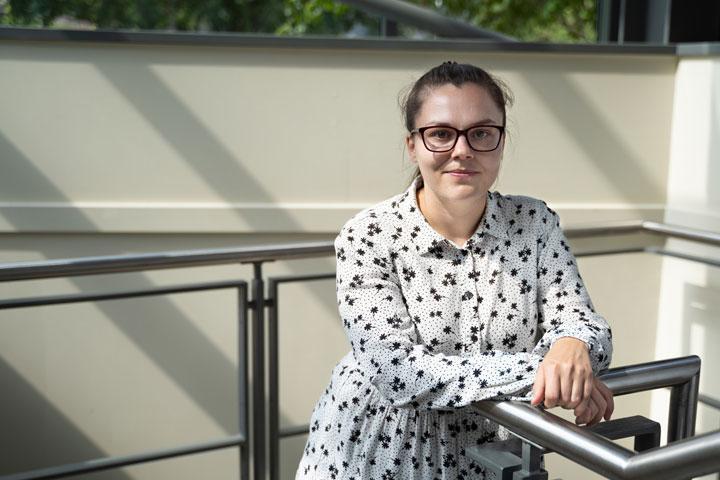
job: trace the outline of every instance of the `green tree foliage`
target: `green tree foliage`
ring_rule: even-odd
[[[66,25],[69,19],[102,29],[143,29],[272,33],[283,35],[377,35],[380,30],[380,19],[335,0],[39,0],[0,0],[0,23],[10,25],[42,26],[49,27]],[[581,42],[595,41],[596,0],[411,0],[417,4],[482,27],[510,35],[526,41]],[[411,28],[402,28],[400,33],[409,34],[415,31]]]
[[[377,34],[379,27],[379,20],[374,17],[335,0],[284,0],[284,18],[281,24],[276,28],[276,33],[282,35],[301,35],[305,34],[322,35],[341,35],[355,30],[359,33],[365,32],[370,35]]]
[[[413,3],[432,8],[444,14],[456,17],[475,25],[509,35],[525,41],[578,42],[592,42],[596,40],[596,0],[590,0],[453,0],[415,0]]]

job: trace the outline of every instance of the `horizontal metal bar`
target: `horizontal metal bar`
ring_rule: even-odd
[[[618,221],[606,222],[595,224],[569,226],[563,228],[564,232],[568,238],[585,237],[591,237],[611,235],[628,234],[641,233],[643,230],[643,220],[630,220],[628,221]]]
[[[646,221],[642,221],[643,230],[650,232],[675,238],[679,238],[712,245],[716,246],[720,246],[720,234],[715,232],[691,228],[682,226],[665,224],[656,222]]]
[[[314,242],[306,243],[286,244],[203,250],[177,251],[142,254],[93,257],[4,264],[0,264],[0,282],[114,273],[130,272],[234,263],[263,262],[276,260],[309,258],[332,255],[334,251],[333,242]]]
[[[668,45],[630,44],[585,44],[488,41],[484,39],[439,39],[425,40],[401,38],[352,38],[332,36],[284,36],[218,32],[171,32],[144,30],[77,30],[28,27],[0,27],[0,41],[11,41],[22,42],[29,41],[99,43],[196,46],[240,47],[251,48],[314,49],[417,51],[515,52],[522,53],[528,52],[566,54],[583,54],[650,55],[677,56],[677,47]]]
[[[248,286],[246,281],[228,281],[226,282],[216,282],[196,284],[181,285],[111,293],[93,294],[79,294],[24,298],[0,301],[0,310],[51,305],[124,299],[172,294],[214,290],[244,287]]]
[[[676,441],[671,444],[640,453],[631,458],[624,469],[622,479],[630,479],[673,480],[698,477],[703,475],[720,471],[720,431],[715,431]]]
[[[720,410],[720,399],[719,399],[702,394],[698,394],[698,401],[712,408]]]
[[[284,428],[279,431],[279,437],[282,438],[304,435],[309,433],[309,424],[304,425],[295,426]]]
[[[40,469],[3,476],[0,476],[0,480],[28,480],[55,479],[75,475],[95,472],[166,459],[238,446],[245,448],[246,438],[244,434],[238,434],[223,439],[167,449],[124,456],[102,458],[64,465]]]
[[[480,28],[460,20],[448,17],[429,9],[403,1],[395,0],[339,0],[343,3],[352,5],[362,10],[388,18],[401,23],[407,24],[443,37],[456,38],[476,38],[489,39],[507,42],[517,42],[515,38],[492,31]]]
[[[268,284],[277,284],[290,283],[312,281],[336,279],[336,273],[325,273],[323,274],[297,275],[292,275],[276,277],[272,277],[268,279]]]
[[[144,254],[95,257],[0,264],[0,282],[113,273],[129,272],[235,263],[261,262],[290,259],[310,258],[333,255],[334,251],[333,242],[321,242],[288,244],[220,249],[165,252]],[[648,222],[642,222],[642,230],[637,230],[637,222],[614,222],[590,227],[570,227],[565,230],[568,237],[577,237],[629,233],[639,231],[646,231],[707,243],[720,245],[720,235],[710,232]],[[633,249],[627,249],[628,254]]]
[[[699,256],[687,254],[679,252],[670,251],[665,249],[649,246],[645,248],[645,252],[657,254],[665,256],[669,256],[681,259],[705,264],[711,266],[716,267],[720,267],[720,260],[717,260]]]
[[[647,390],[683,384],[688,381],[700,371],[701,361],[697,355],[656,361],[610,369],[600,373],[599,377],[615,395],[624,395]]]
[[[645,253],[645,247],[634,247],[630,248],[606,249],[599,250],[595,250],[579,252],[575,253],[575,257],[591,257],[596,256],[615,255],[620,254]]]

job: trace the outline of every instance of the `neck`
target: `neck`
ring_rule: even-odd
[[[487,195],[465,199],[461,201],[444,199],[437,197],[428,189],[419,186],[416,194],[419,208],[431,227],[443,236],[457,245],[462,247],[474,233],[486,208],[487,200]]]

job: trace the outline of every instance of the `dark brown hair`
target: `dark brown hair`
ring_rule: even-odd
[[[416,118],[429,91],[434,88],[447,84],[452,84],[458,87],[466,83],[473,83],[485,89],[502,114],[502,125],[506,126],[506,107],[512,105],[513,100],[511,92],[504,83],[481,68],[468,64],[459,64],[453,61],[448,61],[431,69],[418,79],[401,101],[401,108],[406,129],[410,132],[415,129]],[[417,167],[413,176],[413,180],[421,174]]]

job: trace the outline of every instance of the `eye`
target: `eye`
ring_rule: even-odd
[[[478,127],[478,128],[471,130],[470,135],[476,140],[482,140],[493,135],[493,129],[488,128],[484,127]]]
[[[425,135],[430,138],[440,140],[445,140],[453,138],[454,134],[454,131],[450,129],[439,127],[426,130]]]

